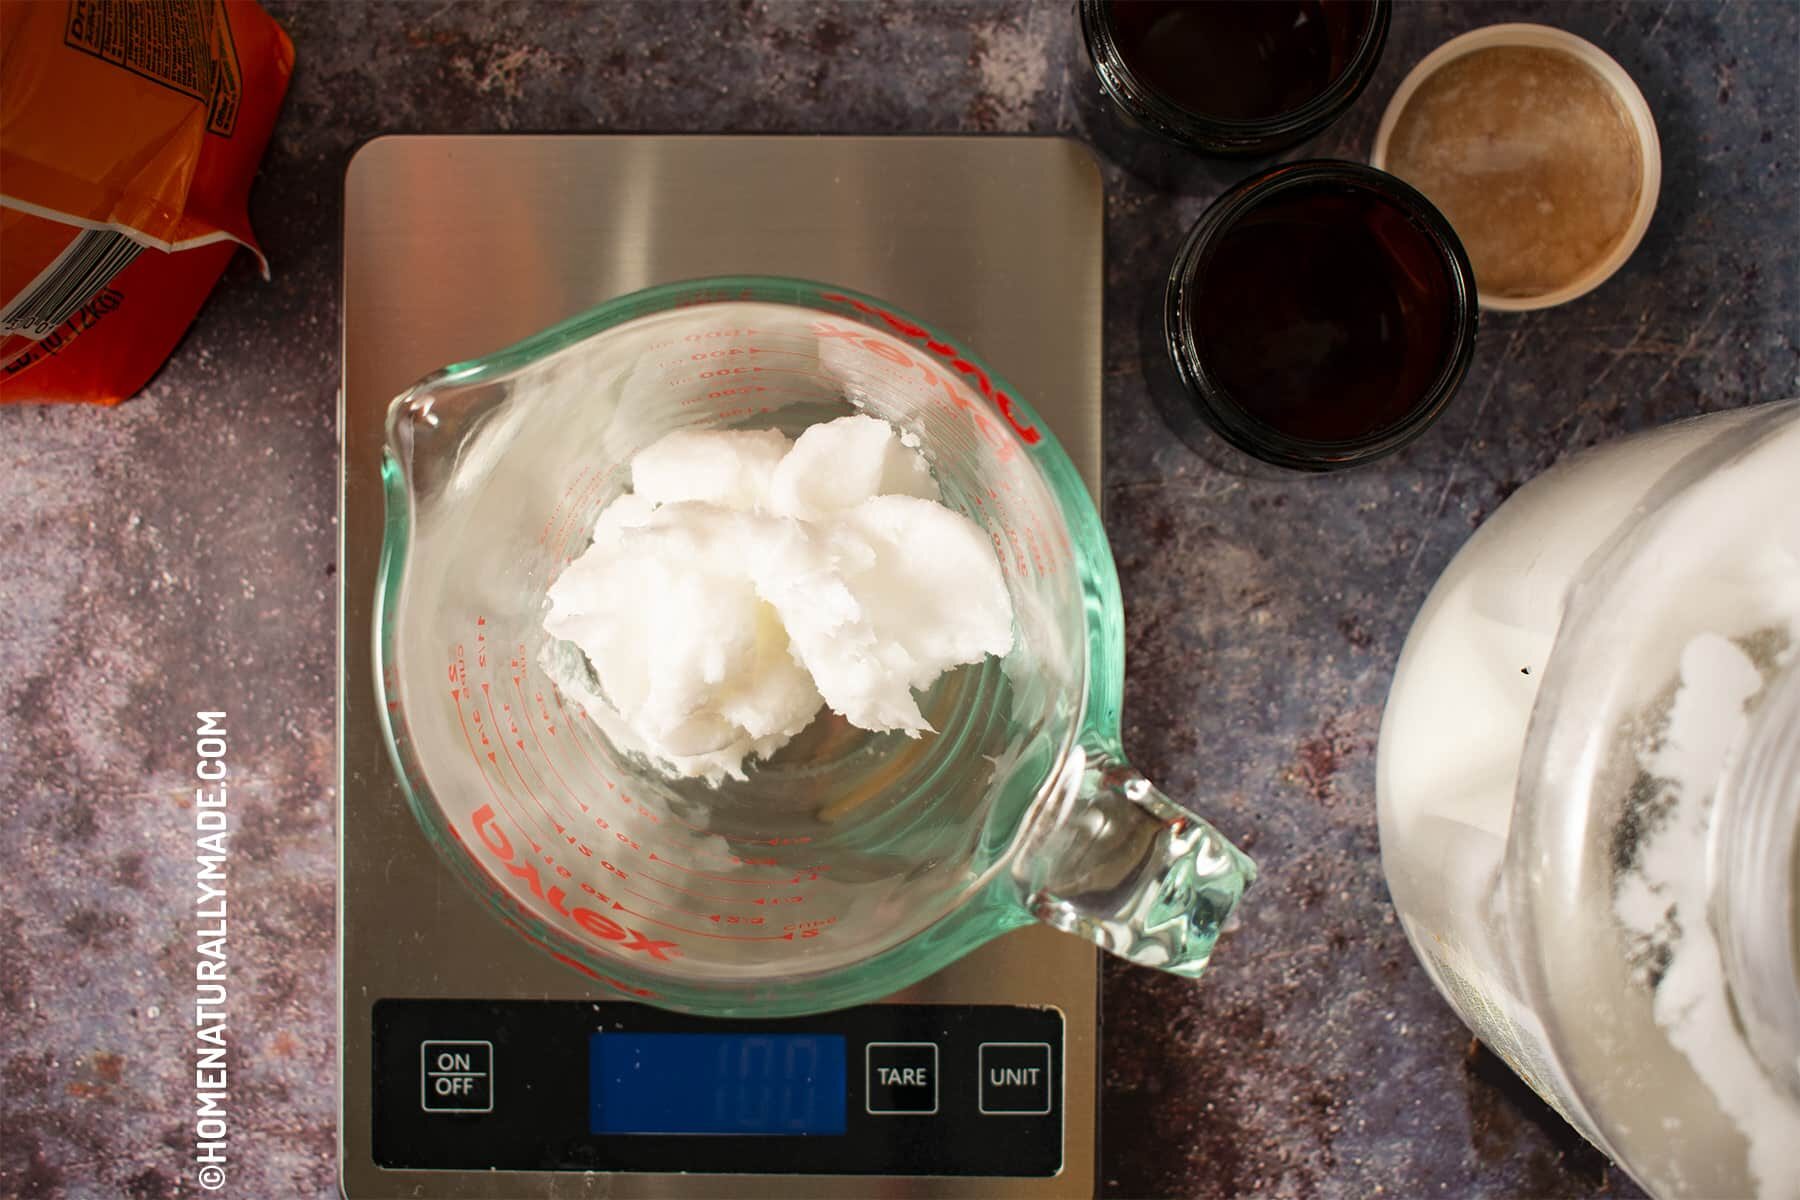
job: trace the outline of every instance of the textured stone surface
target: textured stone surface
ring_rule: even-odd
[[[270,6],[296,39],[299,66],[253,200],[253,221],[275,267],[266,285],[240,255],[169,364],[141,397],[118,409],[0,410],[0,761],[0,1197],[190,1195],[193,712],[228,709],[236,834],[231,883],[233,1196],[333,1195],[332,735],[334,410],[341,171],[355,145],[380,131],[1077,131],[1072,20],[1064,2],[984,4],[336,5],[291,1]],[[1632,1194],[1632,1185],[1471,1042],[1419,971],[1393,918],[1379,871],[1373,809],[1373,745],[1392,662],[1429,584],[1473,526],[1518,484],[1573,449],[1682,415],[1800,392],[1799,11],[1790,4],[1611,3],[1400,4],[1379,76],[1347,117],[1303,152],[1362,157],[1390,92],[1413,62],[1453,32],[1501,20],[1545,20],[1597,40],[1638,79],[1660,124],[1665,172],[1658,215],[1634,260],[1599,292],[1545,315],[1488,316],[1464,392],[1436,428],[1403,454],[1349,478],[1256,480],[1223,472],[1166,436],[1143,393],[1136,316],[1210,190],[1170,196],[1108,167],[1107,516],[1128,599],[1127,746],[1169,792],[1195,798],[1266,865],[1243,925],[1200,987],[1124,967],[1106,973],[1103,1189],[1117,1196]]]

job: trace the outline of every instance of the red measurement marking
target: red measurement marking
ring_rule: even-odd
[[[668,904],[663,901],[632,889],[623,887],[619,890],[663,907],[671,911],[710,920],[716,921],[720,920],[720,914],[704,911],[682,908],[678,906]]]
[[[736,367],[720,368],[710,373],[714,377],[722,377],[747,374],[760,375],[786,375],[816,383],[819,377],[816,371],[765,365],[758,365],[749,367]],[[699,373],[700,378],[707,378],[709,373],[704,371]]]
[[[670,819],[690,830],[699,833],[711,835],[713,831],[688,821],[677,814],[671,808],[669,813]]]
[[[575,533],[575,527],[593,494],[598,491],[611,476],[610,472],[604,475],[597,472],[571,506],[563,524],[558,533],[557,543],[552,555],[558,559],[566,559],[569,539]]]
[[[559,516],[563,513],[564,508],[576,490],[582,483],[591,468],[583,467],[569,486],[565,488],[544,525],[537,539],[537,544],[544,545],[548,542],[552,528],[557,525]]]
[[[728,935],[693,929],[660,920],[643,913],[636,912],[615,901],[612,906],[613,910],[627,913],[643,921],[689,935],[719,940],[736,941],[754,941],[793,940],[793,934],[769,935]]]
[[[710,340],[727,339],[737,340],[743,337],[758,336],[763,332],[753,328],[733,329],[711,329],[683,335],[681,341],[691,344]],[[671,341],[659,345],[674,345]]]
[[[721,903],[743,904],[748,903],[761,904],[765,902],[762,898],[738,897],[729,897],[693,891],[655,876],[651,876],[641,869],[637,873],[638,877],[676,892],[698,899]],[[652,853],[652,859],[657,857]]]
[[[567,830],[547,809],[525,779],[503,737],[500,742],[501,750],[526,793],[550,822],[558,835],[566,835]],[[494,714],[490,691],[490,684],[484,680],[481,685],[484,702],[487,706],[490,718],[497,730],[500,724]],[[492,752],[488,752],[491,760]]]
[[[556,728],[554,719],[550,713],[549,705],[542,691],[534,691],[534,698],[538,706],[539,714],[546,726],[546,731],[553,739],[556,735]]]
[[[480,754],[476,750],[463,713],[458,689],[452,688],[452,696],[456,703],[460,725],[473,760],[476,762],[478,773],[482,778],[495,802],[526,838],[534,853],[540,853],[543,847],[532,838],[530,831],[517,818],[500,798],[486,772],[480,765]]]
[[[697,859],[723,862],[733,865],[749,865],[753,866],[768,865],[774,865],[774,860],[746,860],[736,855],[732,855],[695,847],[690,847],[685,852],[690,856]]]
[[[578,750],[589,765],[595,777],[610,790],[614,790],[615,786],[606,776],[605,772],[599,767],[587,750],[580,732],[572,723],[569,727],[570,740],[574,742]],[[580,711],[585,719],[586,714],[584,709]]]
[[[661,824],[661,818],[645,805],[624,792],[620,792],[617,797],[621,803],[630,808],[653,824]]]
[[[733,865],[754,868],[780,868],[781,864],[778,859],[757,857],[735,854],[723,854],[718,852],[696,848],[689,848],[686,852],[689,856],[704,860],[724,861]],[[807,872],[815,872],[827,870],[825,865],[814,864],[798,869]]]
[[[522,690],[522,676],[515,675],[513,679],[520,702],[520,707],[526,712],[526,723],[545,763],[568,794],[581,808],[583,812],[587,812],[587,805],[583,803],[560,773],[554,761],[545,748],[531,720],[530,708]]]
[[[997,407],[1003,417],[1021,439],[1028,445],[1038,444],[1043,438],[1039,430],[1023,421],[1016,412],[1014,398],[995,388],[985,372],[956,354],[954,348],[932,337],[928,330],[894,313],[839,293],[822,293],[822,298],[847,305],[861,313],[881,319],[890,329],[906,338],[923,343],[925,349],[945,360],[960,373],[973,375],[980,393]]]
[[[717,882],[742,886],[769,887],[781,886],[784,882],[789,883],[800,882],[799,875],[788,881],[766,880],[747,880],[731,878],[693,869],[659,856],[653,850],[648,856],[651,861],[661,862],[681,872]],[[817,879],[816,871],[811,877]]]
[[[809,844],[813,839],[809,836],[756,839],[746,838],[722,833],[693,823],[683,818],[671,809],[669,813],[670,819],[696,833],[723,837],[726,841],[750,845],[780,846]],[[754,860],[732,855],[729,860],[747,865],[775,865],[775,860]],[[719,855],[700,851],[695,853],[715,857]]]

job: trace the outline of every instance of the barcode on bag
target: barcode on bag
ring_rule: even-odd
[[[124,234],[113,230],[84,230],[29,284],[0,310],[0,335],[19,334],[36,341],[43,338],[69,318],[136,258],[142,247]]]

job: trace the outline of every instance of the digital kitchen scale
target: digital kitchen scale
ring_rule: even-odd
[[[374,710],[370,631],[383,519],[379,466],[388,400],[438,366],[486,354],[608,299],[649,285],[724,273],[790,275],[847,285],[922,315],[977,349],[1031,400],[1097,493],[1101,465],[1102,187],[1093,159],[1077,142],[1046,138],[462,136],[380,138],[358,151],[346,176],[341,406],[339,788],[340,1181],[347,1197],[1087,1197],[1096,1191],[1098,954],[1087,942],[1037,927],[1011,933],[885,1002],[808,1018],[758,1022],[691,1018],[616,1000],[503,925],[441,862],[416,824],[390,766]]]

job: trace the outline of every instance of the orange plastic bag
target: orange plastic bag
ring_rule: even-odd
[[[291,40],[253,0],[0,0],[0,402],[27,401],[119,403],[139,390],[168,356],[239,245],[249,248],[269,270],[248,224],[246,198],[292,72]]]

